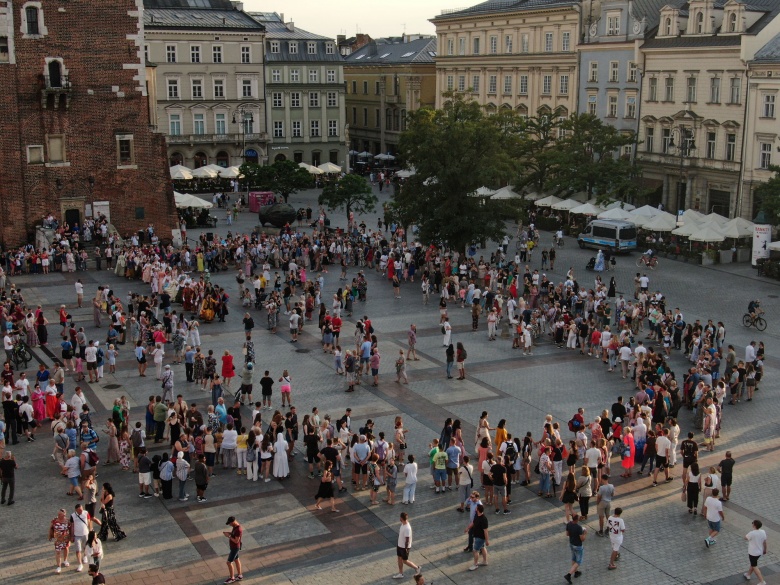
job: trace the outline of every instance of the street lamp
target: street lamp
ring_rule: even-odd
[[[680,159],[679,170],[679,179],[677,189],[677,210],[681,210],[685,208],[686,187],[684,180],[684,161],[686,157],[692,157],[692,151],[696,149],[694,139],[693,130],[681,124],[676,128],[672,128],[671,130],[668,148],[677,150]],[[675,135],[677,135],[678,145],[675,145],[674,140]]]
[[[246,162],[246,141],[247,127],[252,127],[253,123],[253,113],[245,106],[238,106],[233,114],[232,123],[235,124],[240,121],[242,130],[242,157],[245,164]],[[236,114],[238,114],[238,120]]]

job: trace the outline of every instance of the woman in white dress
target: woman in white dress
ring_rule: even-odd
[[[283,432],[278,432],[275,444],[275,453],[273,463],[273,475],[278,479],[283,479],[290,475],[287,451],[288,446]]]

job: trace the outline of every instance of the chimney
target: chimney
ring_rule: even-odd
[[[282,23],[284,23],[284,13],[279,13],[279,17]]]
[[[295,28],[294,23],[295,22],[291,21],[287,23],[286,24],[286,28],[291,32],[295,32]]]
[[[244,12],[243,11],[243,2],[241,1],[232,1],[233,8],[238,11]]]
[[[340,44],[346,41],[346,35],[337,35],[337,44]]]

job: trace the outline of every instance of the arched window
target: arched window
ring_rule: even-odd
[[[48,75],[48,82],[47,87],[52,88],[62,88],[62,69],[61,65],[59,61],[54,60],[49,62],[47,67]]]
[[[280,153],[275,156],[274,161],[277,162],[285,161],[286,160],[286,156],[284,154]]]
[[[732,13],[729,17],[729,32],[736,32],[737,30],[737,15],[736,13]]]
[[[216,164],[221,167],[226,168],[230,166],[229,161],[229,156],[227,152],[223,151],[219,151],[216,156]]]
[[[318,166],[322,163],[321,158],[321,151],[313,151],[312,154],[312,166]]]
[[[183,164],[183,157],[181,153],[175,152],[171,155],[170,160],[170,166],[180,165]]]
[[[208,164],[208,158],[206,154],[202,152],[197,152],[194,157],[194,167],[195,169],[199,168]]]
[[[664,30],[665,28],[665,35],[669,37],[672,33],[672,19],[668,17],[667,17],[665,21]]]
[[[704,20],[704,16],[702,11],[698,11],[696,17],[696,32],[701,35],[704,31],[704,26],[703,24]]]

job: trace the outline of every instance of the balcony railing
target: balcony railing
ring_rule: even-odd
[[[248,143],[255,142],[263,142],[268,140],[268,134],[264,132],[262,133],[249,133],[245,135],[241,133],[219,134],[198,134],[176,135],[166,135],[167,144],[187,144],[206,143],[215,144],[228,143],[241,144],[244,140]]]
[[[702,158],[697,156],[687,157],[682,157],[682,165],[684,168],[693,167],[734,172],[739,172],[740,168],[740,163],[736,161],[728,161],[717,159]],[[662,153],[651,153],[640,151],[637,154],[638,160],[642,162],[661,164],[672,167],[681,167],[681,162],[680,156],[670,153],[666,154]]]
[[[64,75],[52,77],[47,75],[48,76],[44,76],[45,88],[46,90],[59,91],[66,90],[66,91],[71,89],[71,84],[68,76]]]

